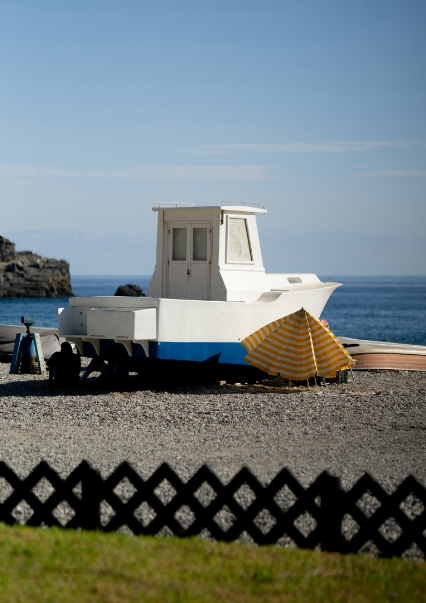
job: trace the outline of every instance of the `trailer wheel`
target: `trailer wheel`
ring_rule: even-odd
[[[130,362],[129,357],[124,347],[120,344],[115,344],[108,347],[103,354],[103,358],[107,363],[107,371],[102,372],[104,377],[109,384],[115,386],[123,385],[127,380],[130,370]]]

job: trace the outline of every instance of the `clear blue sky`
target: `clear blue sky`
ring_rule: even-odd
[[[215,2],[159,1],[0,1],[0,232],[16,241],[18,248],[69,259],[73,274],[150,274],[155,260],[155,216],[150,210],[156,200],[214,204],[230,198],[265,203],[269,214],[258,219],[265,265],[268,271],[305,271],[326,274],[426,274],[426,2],[422,1],[249,1]]]

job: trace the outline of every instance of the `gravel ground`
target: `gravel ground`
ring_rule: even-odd
[[[244,465],[249,466],[261,481],[267,482],[283,467],[288,467],[305,486],[325,469],[342,478],[343,487],[348,488],[367,470],[389,492],[409,474],[413,474],[426,486],[426,372],[357,372],[353,381],[341,386],[301,388],[293,389],[274,387],[234,385],[178,388],[165,391],[140,390],[136,376],[131,376],[125,391],[113,392],[102,389],[95,377],[90,377],[82,387],[71,390],[51,390],[43,377],[36,375],[8,375],[9,364],[0,364],[0,391],[1,459],[23,477],[41,460],[45,459],[64,476],[84,458],[106,475],[126,459],[146,478],[164,461],[170,463],[185,480],[203,463],[208,463],[222,480],[227,481]]]

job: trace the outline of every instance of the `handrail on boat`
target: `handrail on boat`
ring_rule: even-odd
[[[234,200],[236,201],[231,200],[229,201],[223,201],[221,205],[222,207],[227,205],[231,203],[235,204],[246,205],[251,205],[259,207],[263,209],[265,209],[265,205],[260,203],[253,202],[249,202],[242,200]]]
[[[155,207],[170,206],[177,207],[182,206],[199,207],[199,205],[197,204],[193,204],[182,202],[155,202],[154,205],[154,209]]]
[[[174,207],[178,207],[182,206],[187,207],[203,207],[197,204],[193,204],[182,202],[154,202],[154,208],[159,208],[165,206]],[[224,201],[221,203],[221,207],[224,207],[230,204],[248,205],[255,206],[265,209],[265,205],[260,203],[253,202],[249,202],[242,200],[232,200],[228,201]]]

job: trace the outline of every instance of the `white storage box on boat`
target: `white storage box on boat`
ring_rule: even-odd
[[[94,308],[87,311],[87,331],[89,337],[99,337],[115,339],[146,340],[156,339],[156,308],[147,308],[135,310],[125,309],[98,309]]]

